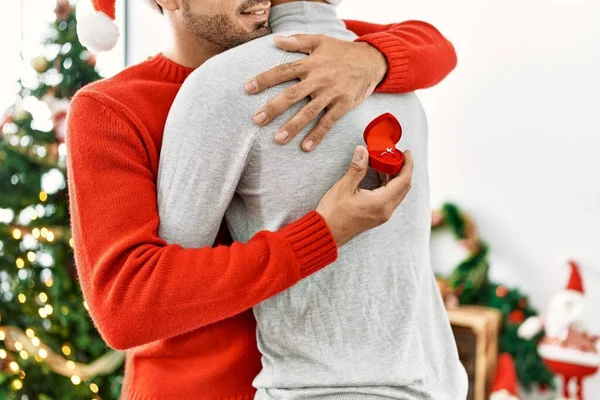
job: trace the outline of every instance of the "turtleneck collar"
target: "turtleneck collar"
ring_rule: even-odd
[[[169,82],[182,84],[187,77],[194,71],[194,68],[186,67],[176,63],[166,57],[161,53],[152,58],[148,61],[151,66],[160,74],[161,78]]]
[[[347,30],[345,25],[338,17],[335,5],[305,1],[296,1],[275,6],[271,9],[270,24],[274,33],[286,31],[300,31],[313,34],[331,33],[332,30],[340,29]]]

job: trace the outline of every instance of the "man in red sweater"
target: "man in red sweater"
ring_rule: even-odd
[[[199,15],[223,18],[241,29],[248,26],[250,9],[262,4],[252,0],[159,0],[173,33],[173,46],[167,51],[112,78],[87,86],[76,95],[70,108],[68,136],[70,200],[76,259],[83,292],[96,326],[111,348],[128,349],[123,397],[129,399],[252,399],[255,391],[250,384],[260,369],[260,358],[256,347],[255,322],[250,308],[336,260],[337,248],[358,234],[383,223],[391,215],[390,199],[402,197],[410,186],[404,181],[371,193],[346,190],[364,170],[366,163],[357,161],[321,202],[328,211],[324,219],[318,209],[277,232],[260,232],[246,244],[230,243],[224,230],[212,248],[187,249],[167,244],[158,237],[158,215],[156,205],[156,179],[163,131],[168,111],[183,81],[198,65],[227,48],[198,36],[199,25],[191,22]],[[308,56],[302,79],[311,86],[307,95],[317,99],[321,94],[332,100],[328,107],[345,113],[376,89],[380,91],[405,92],[439,83],[454,67],[456,60],[452,45],[431,25],[414,21],[385,27],[355,22],[348,25],[363,36],[355,44],[320,37],[312,56]],[[264,89],[273,77],[269,73],[256,79],[255,91]],[[341,87],[323,76],[353,79],[353,86]],[[324,133],[335,119],[327,119],[319,125]],[[335,95],[345,91],[349,97]]]

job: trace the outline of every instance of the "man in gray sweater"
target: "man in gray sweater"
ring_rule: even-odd
[[[305,104],[298,104],[269,126],[257,127],[252,120],[253,113],[292,84],[286,84],[252,97],[246,95],[239,83],[277,65],[302,59],[302,55],[284,52],[274,47],[272,35],[237,47],[211,59],[189,77],[177,97],[168,120],[164,137],[158,183],[158,203],[161,220],[160,235],[169,242],[195,247],[212,244],[224,214],[235,240],[245,241],[261,230],[276,230],[316,207],[323,194],[343,175],[356,146],[363,143],[362,132],[372,119],[386,112],[396,114],[403,127],[402,148],[410,148],[414,158],[412,190],[388,223],[354,239],[340,250],[338,262],[302,281],[290,289],[253,307],[258,326],[257,338],[264,368],[254,381],[258,399],[354,399],[463,400],[467,392],[466,374],[459,361],[448,319],[431,269],[429,256],[430,210],[427,162],[427,121],[416,95],[373,95],[362,105],[342,118],[320,146],[313,153],[304,153],[295,145],[280,148],[273,140],[276,130]],[[345,40],[354,40],[354,36],[337,17],[335,7],[327,4],[300,1],[278,5],[272,9],[271,24],[274,33],[280,35],[300,33],[325,34]],[[362,184],[367,189],[379,186],[378,174],[370,170]]]

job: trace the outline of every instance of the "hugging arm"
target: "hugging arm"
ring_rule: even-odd
[[[156,177],[147,153],[153,150],[138,138],[143,135],[100,95],[86,93],[75,96],[69,113],[68,144],[70,213],[79,280],[94,323],[106,342],[113,348],[126,349],[177,336],[238,314],[267,297],[292,285],[303,277],[333,262],[337,255],[337,244],[323,218],[313,212],[276,232],[259,232],[248,243],[212,248],[215,232],[211,229],[219,223],[214,210],[222,210],[216,205],[207,219],[183,218],[173,234],[181,244],[168,243],[159,236]],[[214,197],[186,186],[173,195],[188,196],[191,202],[198,198],[198,207],[203,207],[202,201],[225,198],[229,194],[221,191]],[[301,241],[316,236],[320,237],[320,246],[308,252]],[[181,212],[194,212],[195,204],[182,204]],[[207,158],[210,164],[200,174],[209,173],[217,165]],[[186,157],[195,158],[203,151],[195,148]],[[140,329],[152,321],[152,329]],[[225,160],[236,159],[231,153]],[[188,176],[189,180],[203,177]]]
[[[359,105],[374,92],[405,93],[433,86],[441,81],[456,67],[457,59],[453,45],[432,25],[419,21],[409,21],[388,25],[379,25],[356,21],[345,21],[347,27],[360,37],[353,43],[321,35],[295,35],[288,38],[275,38],[275,44],[283,50],[309,54],[304,60],[279,66],[263,73],[248,82],[246,88],[247,93],[256,94],[278,84],[296,79],[301,81],[255,111],[255,124],[266,125],[282,114],[293,105],[310,96],[310,103],[282,127],[276,136],[277,143],[287,144],[313,120],[319,118],[317,125],[303,140],[302,147],[305,151],[312,151],[342,116]]]

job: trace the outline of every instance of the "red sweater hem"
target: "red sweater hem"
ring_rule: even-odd
[[[254,400],[255,396],[255,391],[252,391],[245,394],[241,394],[233,396],[227,397],[205,397],[204,395],[200,394],[194,396],[184,397],[170,397],[169,400]],[[138,393],[133,391],[129,391],[123,394],[122,395],[120,400],[166,400],[162,397],[149,396]]]

